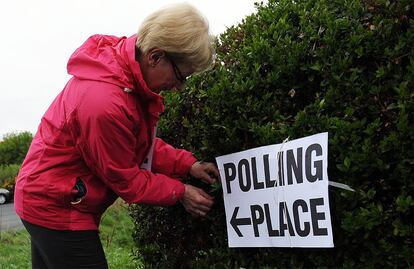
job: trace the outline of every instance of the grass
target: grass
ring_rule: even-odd
[[[10,269],[31,268],[30,257],[30,238],[26,230],[16,231],[12,230],[10,231],[0,233],[0,268]]]
[[[127,205],[119,199],[116,203],[109,208],[103,217],[100,228],[100,236],[110,268],[118,268],[133,269],[141,267],[141,263],[136,257],[134,251],[134,242],[132,236],[134,225],[132,220],[128,212]]]
[[[134,251],[134,245],[132,235],[134,225],[128,213],[127,205],[119,200],[109,208],[103,217],[100,228],[100,236],[105,252],[109,267],[114,269],[119,268],[129,269],[142,268],[140,261],[136,258]],[[15,230],[0,233],[0,268],[9,269],[20,269],[31,268],[30,253],[30,238],[26,230],[13,231]]]

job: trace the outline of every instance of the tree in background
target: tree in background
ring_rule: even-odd
[[[33,137],[30,132],[21,132],[19,133],[13,133],[5,135],[0,143],[0,186],[8,189],[12,191],[14,189],[15,177],[17,176],[20,166],[24,159],[30,146]]]
[[[215,207],[206,219],[195,219],[188,215],[180,205],[168,208],[145,206],[132,206],[136,227],[135,239],[138,250],[148,268],[379,268],[407,268],[414,265],[414,227],[412,221],[414,217],[414,35],[413,4],[411,0],[392,1],[324,0],[269,0],[267,4],[258,4],[256,13],[246,18],[240,25],[229,28],[217,41],[218,58],[212,71],[192,78],[184,91],[166,95],[166,110],[159,127],[159,134],[171,144],[191,150],[201,159],[212,160],[217,156],[259,146],[279,143],[287,137],[293,139],[321,132],[329,132],[329,162],[328,173],[331,180],[348,184],[357,190],[353,193],[337,189],[330,191],[330,203],[335,249],[303,249],[269,248],[228,249],[226,240],[227,236],[221,188],[201,186],[217,197]]]
[[[30,132],[21,132],[19,133],[14,133],[8,134],[4,136],[2,141],[0,141],[0,165],[17,164],[21,164],[25,157],[30,146],[33,136]]]

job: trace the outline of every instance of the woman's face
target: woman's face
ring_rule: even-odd
[[[169,57],[165,52],[159,49],[151,49],[148,53],[144,55],[140,62],[142,72],[144,79],[151,90],[157,93],[163,90],[180,90],[183,86],[185,82],[185,78],[191,75],[191,71],[189,67],[180,62],[176,62]]]

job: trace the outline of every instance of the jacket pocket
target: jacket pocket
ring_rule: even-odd
[[[87,193],[87,189],[84,183],[80,177],[78,177],[76,181],[76,183],[72,190],[71,194],[72,194],[71,198],[72,198],[70,203],[73,205],[75,205],[81,203],[83,199],[86,195]]]
[[[115,200],[116,196],[102,181],[97,178],[93,176],[84,176],[82,177],[77,177],[76,183],[74,185],[71,192],[71,199],[70,203],[71,207],[81,212],[95,214],[100,214],[104,212]]]

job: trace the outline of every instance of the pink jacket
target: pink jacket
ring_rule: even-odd
[[[52,229],[65,230],[98,230],[101,214],[119,197],[130,203],[141,203],[159,205],[172,205],[183,196],[185,188],[182,182],[176,179],[187,176],[191,166],[196,160],[190,152],[176,149],[154,136],[154,130],[163,109],[162,97],[150,90],[143,79],[139,65],[135,60],[135,46],[136,36],[119,38],[112,36],[95,35],[89,38],[71,57],[68,63],[68,72],[73,76],[51,105],[43,117],[17,179],[15,191],[15,205],[17,214],[28,222]],[[74,187],[79,179],[86,188],[86,194],[79,203],[75,203],[78,190]],[[149,157],[150,171],[143,169],[145,159]]]

